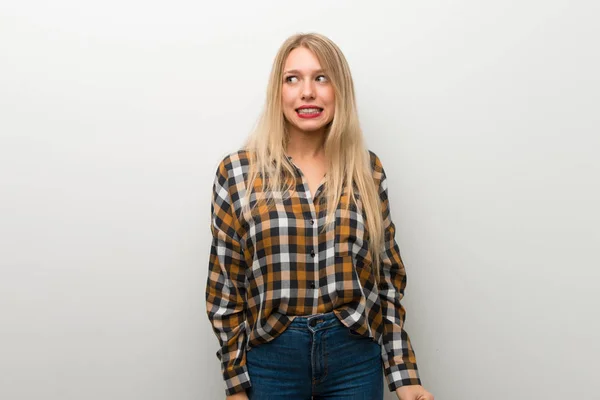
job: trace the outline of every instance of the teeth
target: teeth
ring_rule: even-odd
[[[317,113],[321,112],[321,110],[316,108],[306,108],[304,109],[300,109],[299,108],[298,113],[304,114]]]

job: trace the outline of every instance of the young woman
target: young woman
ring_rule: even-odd
[[[395,227],[390,216],[386,176],[379,158],[365,148],[357,115],[352,77],[347,62],[339,48],[330,39],[318,34],[298,34],[284,41],[275,59],[268,85],[266,106],[256,130],[242,149],[225,157],[218,166],[213,188],[211,229],[213,234],[206,291],[207,313],[221,347],[217,353],[225,382],[227,399],[345,399],[382,400],[384,373],[390,390],[402,400],[433,400],[433,396],[422,387],[411,342],[404,328],[405,311],[400,302],[406,285],[406,274],[395,238]]]

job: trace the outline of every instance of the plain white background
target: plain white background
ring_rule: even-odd
[[[224,399],[224,388],[216,356],[217,342],[205,313],[204,293],[210,240],[210,196],[215,168],[224,155],[237,149],[252,128],[263,105],[267,79],[277,48],[291,33],[316,31],[331,37],[345,53],[354,75],[361,121],[369,148],[379,154],[389,177],[392,214],[408,276],[406,296],[407,323],[425,387],[440,400],[561,399],[596,398],[600,328],[598,313],[600,221],[599,102],[598,3],[593,1],[374,1],[232,2],[109,0],[101,2],[26,0],[0,3],[0,171],[1,175],[0,398],[8,400],[142,400]]]

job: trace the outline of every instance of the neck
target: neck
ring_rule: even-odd
[[[323,156],[326,133],[324,129],[323,130],[310,132],[300,131],[293,129],[289,129],[288,134],[288,139],[286,149],[286,154],[296,159],[313,158]]]

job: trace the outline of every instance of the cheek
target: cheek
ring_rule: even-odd
[[[333,88],[327,88],[327,90],[323,93],[323,97],[321,98],[325,99],[326,103],[331,107],[335,104],[335,96]]]
[[[293,98],[290,95],[290,93],[282,92],[282,98],[281,96],[282,104],[282,110],[285,117],[289,120],[289,119],[293,118],[293,114],[295,113],[294,106]]]
[[[335,111],[335,97],[333,89],[326,94],[326,101],[328,108],[330,112],[330,118],[333,118]]]
[[[284,107],[291,107],[294,105],[295,97],[293,91],[288,88],[289,89],[283,89],[282,92],[282,103]]]

